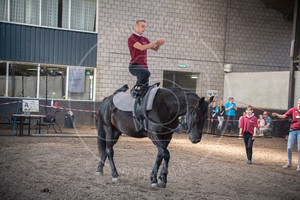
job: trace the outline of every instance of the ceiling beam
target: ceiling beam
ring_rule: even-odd
[[[274,9],[278,8],[287,7],[293,7],[294,5],[294,0],[281,0],[281,1],[269,3],[266,3],[266,8]]]

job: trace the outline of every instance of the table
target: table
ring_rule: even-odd
[[[46,115],[37,115],[31,114],[27,115],[23,114],[13,114],[13,117],[19,117],[20,119],[20,136],[24,136],[23,135],[24,119],[28,118],[28,136],[30,135],[31,123],[31,119],[38,119],[39,132],[38,132],[40,135],[41,123],[41,119],[46,117]]]

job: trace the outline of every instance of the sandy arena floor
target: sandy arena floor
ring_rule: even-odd
[[[169,146],[171,156],[167,188],[151,189],[150,184],[150,174],[155,161],[157,150],[149,139],[138,139],[122,136],[115,146],[115,161],[120,177],[118,183],[113,183],[109,163],[105,164],[103,176],[96,176],[95,173],[99,159],[97,148],[97,138],[39,137],[0,136],[0,169],[1,173],[0,190],[1,199],[219,199],[300,199],[300,172],[296,172],[296,165],[298,157],[295,146],[293,157],[294,167],[290,169],[281,169],[287,161],[286,148],[286,141],[281,138],[257,138],[254,144],[253,166],[247,165],[243,141],[237,138],[223,137],[219,138],[209,135],[205,135],[200,143],[195,145],[190,142],[187,135],[175,135]]]

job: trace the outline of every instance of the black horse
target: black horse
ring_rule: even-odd
[[[132,137],[140,138],[147,137],[151,139],[151,140],[158,149],[156,161],[151,174],[151,179],[152,187],[166,187],[168,170],[168,165],[170,157],[170,154],[167,148],[172,138],[173,131],[178,127],[178,117],[180,116],[187,115],[189,138],[192,143],[197,143],[201,141],[203,127],[206,120],[207,110],[208,105],[212,102],[213,98],[212,96],[209,101],[205,101],[203,96],[201,99],[196,93],[189,91],[176,88],[168,89],[160,88],[157,93],[154,101],[152,110],[147,112],[145,117],[147,118],[148,122],[147,132],[136,132],[134,124],[132,114],[131,112],[126,112],[118,110],[113,103],[113,95],[105,98],[99,108],[99,118],[100,120],[98,132],[98,149],[101,157],[96,174],[103,174],[103,167],[106,159],[108,156],[112,172],[113,181],[117,181],[119,176],[113,160],[114,154],[113,146],[115,145],[122,133]],[[158,180],[157,178],[159,167],[164,159],[164,163]]]

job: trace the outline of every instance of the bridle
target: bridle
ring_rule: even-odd
[[[196,112],[198,108],[194,106],[193,105],[193,109],[186,115],[185,114],[185,118],[187,121],[188,128],[187,131],[189,133],[191,133],[192,127],[192,126],[194,123],[194,118],[193,116]],[[181,120],[179,124],[182,126],[184,125],[182,123]],[[202,135],[204,133],[207,133],[202,131],[201,130]],[[190,117],[191,116],[192,114],[192,117]],[[189,120],[189,116],[190,118]]]

